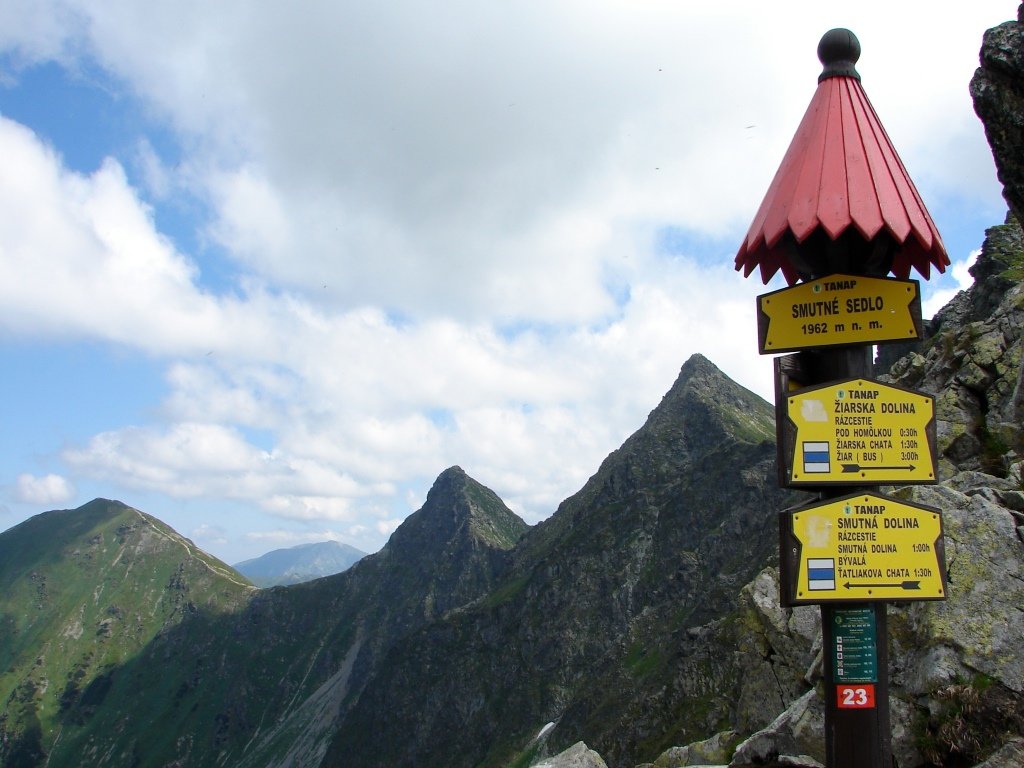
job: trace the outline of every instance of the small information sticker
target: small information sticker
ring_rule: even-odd
[[[877,647],[876,626],[873,609],[869,606],[865,607],[834,609],[832,621],[833,641],[834,681],[837,683],[873,683],[878,681]]]

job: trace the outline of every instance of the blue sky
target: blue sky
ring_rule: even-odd
[[[1016,3],[987,1],[938,15],[928,3],[791,3],[785,13],[764,3],[587,2],[456,3],[441,17],[435,4],[406,0],[375,4],[305,2],[280,8],[237,2],[11,2],[0,8],[0,358],[0,530],[47,509],[77,506],[97,496],[116,498],[159,517],[230,563],[287,545],[333,537],[372,552],[420,504],[437,473],[458,463],[531,523],[550,515],[644,419],[692,353],[701,352],[743,385],[768,396],[771,359],[757,355],[754,301],[767,288],[732,271],[732,259],[817,83],[816,41],[830,27],[847,26],[862,40],[862,82],[943,235],[955,268],[923,285],[927,315],[970,281],[965,269],[987,226],[1002,222],[1006,209],[967,89],[984,29],[1016,16]]]

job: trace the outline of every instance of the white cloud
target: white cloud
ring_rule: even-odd
[[[390,518],[392,519],[380,520],[375,524],[375,528],[378,534],[382,537],[388,537],[400,526],[403,521],[403,518]]]
[[[7,159],[0,167],[0,204],[5,212],[0,221],[0,329],[34,335],[105,338],[154,350],[166,350],[188,346],[218,327],[222,312],[216,300],[195,290],[196,268],[155,231],[150,211],[140,202],[126,182],[121,165],[110,159],[88,178],[62,169],[59,158],[23,127],[0,116],[0,153]]]
[[[389,489],[381,484],[362,484],[341,470],[308,457],[259,450],[244,440],[234,428],[211,424],[177,423],[165,429],[130,427],[97,435],[85,447],[65,449],[63,459],[79,471],[98,478],[114,480],[127,487],[161,492],[177,498],[193,498],[203,496],[251,501],[282,517],[301,519],[350,519],[350,499],[373,493],[387,493]]]
[[[255,12],[244,3],[147,3],[60,3],[88,22],[66,27],[60,48],[88,52],[180,131],[192,151],[183,165],[214,208],[213,235],[253,273],[347,307],[368,303],[392,310],[486,320],[496,315],[559,322],[594,322],[611,309],[601,281],[615,234],[608,227],[667,222],[730,236],[750,219],[813,88],[817,71],[813,46],[824,29],[845,23],[862,36],[864,83],[905,155],[945,190],[956,190],[966,176],[941,170],[985,155],[984,140],[966,91],[982,30],[1006,16],[1005,3],[977,3],[954,14],[930,14],[914,3],[799,3],[784,14],[770,4],[734,1],[712,9],[673,3],[518,3],[515,8],[468,2],[449,7],[449,15],[415,0],[369,7],[327,2]],[[18,44],[50,56],[54,48],[28,33]]]
[[[205,547],[223,545],[227,544],[230,540],[225,529],[218,525],[212,525],[204,523],[193,529],[189,535],[191,539],[198,542]]]
[[[40,476],[24,473],[17,476],[14,492],[14,498],[17,502],[41,505],[52,505],[65,503],[74,498],[76,492],[72,483],[64,477],[54,474]]]
[[[14,55],[14,66],[25,66],[49,59],[66,61],[73,60],[76,45],[74,29],[85,20],[68,4],[61,2],[50,3],[44,10],[33,0],[10,0],[0,5],[0,50],[9,51]],[[0,79],[6,78],[0,69]]]
[[[817,39],[829,26],[848,25],[862,37],[864,85],[909,164],[944,194],[992,195],[997,186],[960,168],[987,153],[966,89],[983,30],[1012,13],[992,0],[944,15],[923,4],[800,2],[786,9],[765,3],[585,2],[458,3],[444,7],[410,0],[387,4],[306,3],[300,12],[235,2],[58,2],[28,7],[16,0],[0,8],[0,46],[25,62],[48,60],[103,68],[119,98],[139,100],[150,119],[178,140],[179,160],[159,156],[160,142],[131,137],[129,158],[110,158],[90,176],[68,171],[56,150],[11,119],[0,119],[0,332],[15,338],[100,340],[166,363],[165,388],[145,414],[124,415],[62,451],[63,460],[82,476],[174,498],[234,499],[301,526],[346,525],[345,533],[385,536],[422,501],[426,483],[443,468],[459,463],[532,522],[543,517],[588,477],[657,404],[687,357],[701,351],[740,383],[768,396],[772,360],[757,355],[754,297],[763,287],[732,272],[733,246],[713,250],[706,242],[738,243],[815,88]],[[229,266],[215,291],[203,253],[183,253],[158,229],[156,211],[183,198],[207,206],[190,235],[219,247]],[[703,244],[660,254],[657,234],[668,226]],[[132,187],[124,168],[137,169],[144,192]],[[32,23],[2,23],[17,11]]]

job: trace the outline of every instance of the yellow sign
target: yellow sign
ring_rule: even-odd
[[[784,484],[790,486],[817,484],[875,485],[880,484],[927,484],[936,483],[934,398],[918,392],[865,379],[852,379],[793,391],[784,396],[787,419],[780,456],[785,465]]]
[[[866,600],[933,600],[946,598],[944,545],[941,514],[938,509],[901,502],[876,494],[858,494],[782,514],[790,519],[784,529],[794,545],[783,548],[784,589],[790,604]]]
[[[759,296],[759,344],[761,355],[810,348],[913,340],[921,337],[921,305],[918,281],[836,274]]]

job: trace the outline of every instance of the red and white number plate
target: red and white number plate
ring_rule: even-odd
[[[836,686],[837,698],[837,707],[846,709],[875,708],[875,685],[870,683],[865,684],[847,685],[840,684]]]

